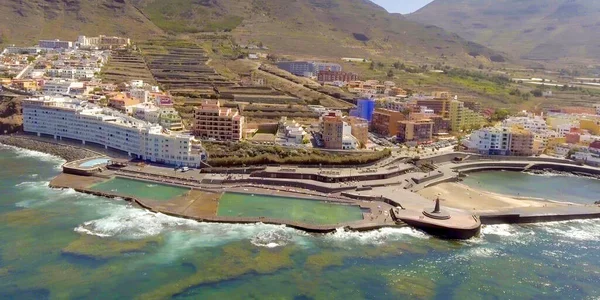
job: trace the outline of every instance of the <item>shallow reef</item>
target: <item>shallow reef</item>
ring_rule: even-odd
[[[147,246],[159,244],[163,239],[159,237],[155,237],[139,240],[119,240],[110,238],[110,239],[86,235],[82,235],[80,238],[74,241],[64,248],[62,249],[62,253],[99,259],[106,259],[115,257],[119,257],[125,254],[133,252],[142,252]]]

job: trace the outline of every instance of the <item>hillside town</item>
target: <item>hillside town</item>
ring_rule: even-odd
[[[554,110],[538,115],[524,111],[501,119],[493,119],[493,110],[483,110],[477,101],[464,101],[450,91],[408,92],[395,81],[361,80],[359,74],[344,71],[342,65],[330,62],[298,61],[283,61],[276,64],[279,69],[299,77],[310,79],[323,86],[335,86],[355,96],[354,107],[344,110],[317,105],[306,105],[316,119],[295,120],[293,116],[280,115],[266,122],[255,123],[244,116],[244,108],[252,104],[239,99],[225,104],[219,99],[205,99],[195,104],[192,113],[183,118],[175,105],[174,97],[160,87],[140,79],[134,79],[124,82],[105,82],[100,74],[114,51],[135,47],[128,38],[101,36],[95,37],[79,36],[76,41],[42,40],[34,47],[7,47],[0,57],[1,84],[5,90],[27,96],[23,104],[23,131],[60,139],[66,138],[95,143],[126,152],[130,156],[155,162],[194,167],[199,167],[207,155],[201,146],[201,142],[238,142],[245,141],[256,144],[302,148],[320,148],[325,150],[370,151],[388,148],[424,148],[437,149],[455,144],[455,149],[485,155],[512,156],[531,156],[550,155],[558,157],[567,157],[590,164],[600,164],[598,144],[600,140],[600,107],[558,110]],[[98,132],[97,139],[88,138],[89,132],[81,131],[79,122],[84,116],[111,130]],[[53,117],[57,112],[68,113],[69,122]],[[153,135],[154,149],[145,143],[150,140],[149,135]],[[247,85],[244,77],[237,85]],[[186,147],[174,146],[181,141]],[[127,139],[134,131],[137,136]],[[120,140],[124,136],[127,144]]]

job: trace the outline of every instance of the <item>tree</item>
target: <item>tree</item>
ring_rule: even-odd
[[[510,114],[510,112],[506,109],[497,109],[491,117],[492,121],[501,121],[507,118]]]
[[[394,68],[398,70],[399,69],[400,69],[401,64],[399,63],[401,62],[394,62],[393,65]]]
[[[371,61],[371,63],[369,67],[370,70],[374,70],[376,65],[374,61]]]
[[[378,62],[377,65],[377,67],[382,68],[384,67],[384,64],[382,62]]]
[[[538,97],[542,97],[543,95],[543,91],[540,89],[536,89],[534,90],[530,93],[534,95],[532,96]]]
[[[387,73],[387,77],[389,78],[393,78],[394,77],[394,73],[392,69],[389,69]]]

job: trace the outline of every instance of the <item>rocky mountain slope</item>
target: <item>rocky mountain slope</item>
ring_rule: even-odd
[[[495,49],[517,54],[525,59],[540,60],[574,59],[587,60],[600,60],[600,1],[591,0],[440,0],[436,0],[413,14],[408,15],[408,19],[420,22],[424,24],[432,24],[456,33],[465,38]]]
[[[37,39],[50,38],[74,39],[77,35],[113,34],[129,36],[136,40],[170,36],[193,38],[200,32],[230,32],[239,43],[261,42],[276,52],[312,56],[343,56],[388,58],[392,56],[418,61],[445,60],[459,63],[472,64],[487,60],[504,61],[503,56],[485,47],[464,40],[457,35],[432,26],[421,25],[397,14],[390,14],[380,7],[367,0],[143,0],[0,0],[0,43],[34,43]]]

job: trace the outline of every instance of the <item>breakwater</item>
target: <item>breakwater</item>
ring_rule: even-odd
[[[68,145],[35,139],[37,137],[20,135],[0,135],[0,143],[3,144],[29,150],[41,152],[57,156],[66,160],[67,161],[73,161],[98,156],[98,153],[86,149]]]

